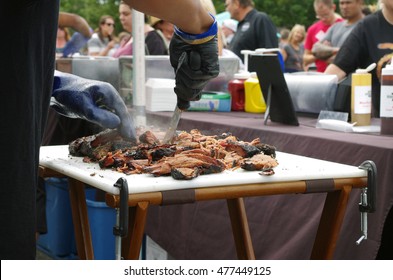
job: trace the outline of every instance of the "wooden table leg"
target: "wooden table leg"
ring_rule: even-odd
[[[349,197],[352,187],[350,186],[344,186],[341,191],[328,192],[325,203],[319,225],[316,237],[311,255],[311,259],[333,259],[334,253],[345,213]]]
[[[129,222],[128,233],[127,237],[122,239],[122,256],[125,256],[126,259],[135,260],[139,259],[141,246],[142,244],[144,231],[146,222],[147,212],[149,206],[149,202],[140,202],[135,206],[129,208]]]
[[[84,183],[74,179],[69,178],[69,187],[70,201],[75,234],[75,237],[78,255],[80,259],[85,259],[89,260],[94,259],[94,256],[92,242],[87,210],[85,194],[85,190]]]
[[[249,260],[255,260],[255,255],[251,238],[244,202],[243,198],[236,198],[234,199],[227,199],[227,204],[231,221],[232,227],[238,258],[238,259]]]

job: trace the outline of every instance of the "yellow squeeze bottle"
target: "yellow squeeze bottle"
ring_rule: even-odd
[[[245,104],[244,108],[245,112],[256,113],[264,113],[266,110],[266,105],[259,83],[259,81],[255,72],[252,72],[250,78],[249,78],[244,82],[245,94]]]

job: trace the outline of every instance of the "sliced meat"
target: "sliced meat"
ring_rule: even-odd
[[[161,144],[157,137],[150,131],[147,131],[145,132],[139,136],[139,139],[141,143],[144,143],[153,146],[159,145]]]
[[[179,180],[190,180],[198,176],[199,174],[199,170],[196,166],[195,168],[173,168],[171,171],[171,175],[174,179]]]
[[[95,135],[80,138],[70,143],[69,148],[70,154],[74,156],[84,156],[84,162],[98,162],[101,168],[111,168],[125,174],[134,174],[149,173],[155,176],[171,176],[178,180],[189,180],[203,174],[219,173],[226,169],[241,168],[248,170],[260,170],[264,174],[274,174],[273,168],[279,163],[274,159],[276,147],[262,143],[258,137],[250,142],[241,141],[231,134],[226,133],[210,136],[202,134],[199,130],[193,129],[189,133],[184,131],[177,133],[171,144],[162,144],[152,131],[138,131],[139,137],[139,144],[132,143],[120,136],[116,130],[108,130]]]
[[[260,154],[256,155],[253,156],[253,157],[246,159],[245,158],[242,164],[241,163],[241,168],[242,168],[249,171],[260,171],[266,169],[270,169],[276,167],[278,164],[277,160],[268,155]]]

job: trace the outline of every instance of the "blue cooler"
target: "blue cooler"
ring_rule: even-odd
[[[86,196],[86,200],[89,220],[91,232],[92,242],[94,251],[94,255],[95,259],[100,260],[115,260],[115,237],[113,234],[113,228],[116,222],[116,210],[107,206],[105,202],[94,201],[95,192],[91,192],[87,188]]]
[[[55,259],[72,259],[76,258],[76,250],[74,233],[68,188],[68,179],[64,178],[49,178],[45,180],[46,202],[46,207],[47,225],[48,233],[40,235],[37,244],[38,249],[42,251],[52,258]]]
[[[47,225],[48,233],[40,235],[37,244],[37,248],[49,256],[54,259],[78,259],[77,254],[69,195],[68,183],[68,179],[64,178],[49,178],[45,180]],[[96,189],[86,186],[86,201],[95,259],[102,260],[106,260],[115,259],[115,237],[112,231],[116,221],[116,210],[107,206],[105,202],[95,201]]]

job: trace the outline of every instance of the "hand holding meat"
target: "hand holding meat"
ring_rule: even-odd
[[[105,128],[117,128],[122,136],[128,139],[135,139],[135,129],[132,118],[128,112],[127,108],[122,99],[114,87],[108,83],[104,82],[86,79],[70,74],[55,71],[53,91],[51,101],[51,107],[61,114],[68,117],[75,118],[81,118],[97,124]]]
[[[195,35],[186,33],[175,27],[175,33],[170,44],[170,61],[172,66],[175,70],[176,80],[175,92],[178,98],[178,107],[183,110],[188,108],[190,106],[189,101],[199,100],[201,97],[201,92],[210,79],[216,77],[219,73],[217,38],[217,23],[214,18],[214,22],[208,31],[202,34]]]

